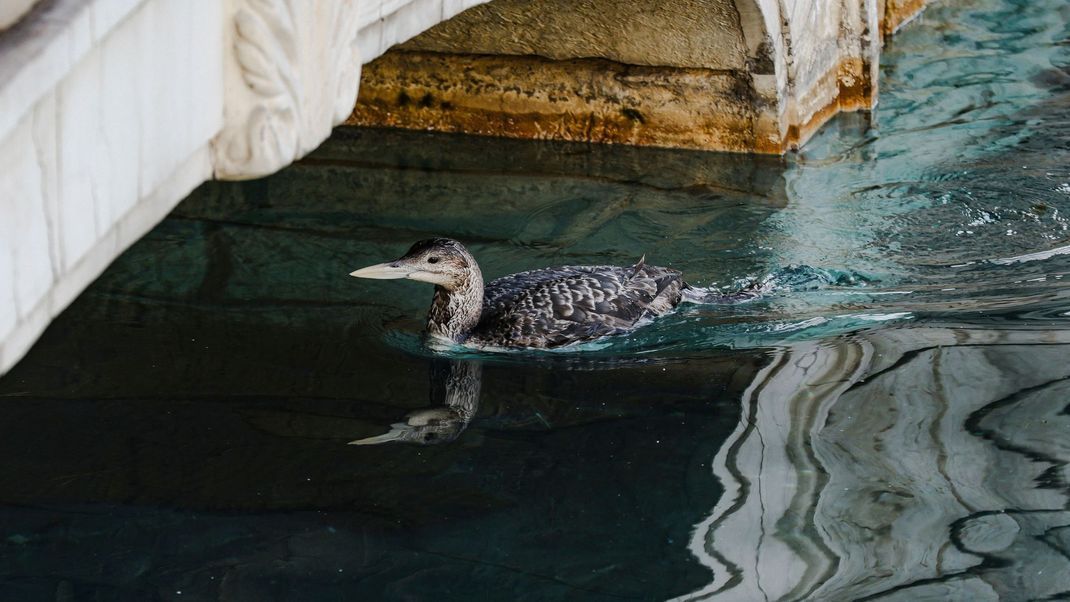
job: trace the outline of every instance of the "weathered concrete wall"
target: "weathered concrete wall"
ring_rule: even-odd
[[[665,0],[655,4],[628,0],[496,0],[491,3],[474,8],[398,46],[398,50],[521,56],[534,55],[557,60],[595,57],[632,65],[690,67],[712,69],[743,69],[747,60],[747,50],[732,0]]]
[[[799,146],[836,112],[869,108],[876,102],[880,38],[924,3],[893,0],[788,0],[671,0],[650,5],[632,0],[495,0],[436,26],[366,67],[359,103],[349,122],[360,125],[381,125],[526,138],[543,138],[780,154]]]
[[[678,148],[701,148],[778,153],[782,150],[777,120],[751,104],[752,91],[730,72],[695,69],[669,69],[621,64],[603,59],[580,59],[565,61],[503,55],[445,55],[437,53],[409,52],[387,54],[368,70],[362,82],[361,102],[350,123],[522,138],[625,143]],[[441,73],[460,73],[463,81],[440,77]]]

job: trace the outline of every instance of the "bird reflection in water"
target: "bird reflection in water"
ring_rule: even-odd
[[[467,427],[478,409],[482,377],[482,364],[476,361],[451,360],[448,365],[448,374],[441,364],[431,366],[432,398],[437,384],[445,377],[445,398],[442,406],[419,409],[408,414],[404,421],[392,424],[389,432],[381,435],[351,441],[350,445],[374,445],[392,442],[398,442],[428,445],[446,443],[456,440]]]

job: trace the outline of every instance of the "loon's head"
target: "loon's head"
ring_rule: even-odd
[[[460,242],[446,238],[435,238],[418,241],[401,257],[393,261],[370,266],[354,271],[349,275],[360,278],[381,279],[398,279],[403,278],[435,284],[449,290],[454,290],[465,286],[473,281],[473,276],[481,274],[474,258]]]
[[[391,442],[398,442],[431,445],[452,442],[465,430],[471,417],[462,416],[448,408],[440,408],[423,409],[409,413],[404,422],[392,423],[390,431],[384,434],[351,441],[349,445],[374,445]]]

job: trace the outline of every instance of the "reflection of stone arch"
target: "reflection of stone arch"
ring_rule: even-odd
[[[874,93],[873,81],[881,40],[867,32],[876,31],[878,8],[874,1],[760,0],[666,0],[654,3],[631,0],[493,0],[443,22],[366,67],[358,106],[350,122],[508,136],[779,153],[804,141],[820,124],[837,111],[870,107]]]
[[[1070,521],[1066,468],[1070,463],[1070,448],[1063,433],[1070,424],[1065,411],[1070,375],[1064,359],[1070,342],[1067,332],[997,332],[965,329],[913,328],[865,334],[834,346],[803,342],[784,351],[758,375],[744,396],[742,422],[715,458],[712,469],[727,491],[707,519],[697,525],[690,546],[694,556],[713,570],[712,584],[681,599],[859,599],[899,595],[903,599],[1024,597],[1042,599],[1070,589],[1070,547],[1063,543]],[[1018,344],[1032,344],[1026,354]]]

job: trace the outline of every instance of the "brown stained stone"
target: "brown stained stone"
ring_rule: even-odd
[[[537,57],[466,55],[416,52],[390,52],[364,68],[357,106],[347,124],[386,126],[497,136],[745,152],[782,153],[774,105],[756,97],[745,72],[628,65],[602,59],[553,60]]]
[[[750,84],[750,75],[737,71],[627,65],[603,59],[553,60],[531,56],[475,55],[396,51],[388,53],[364,68],[357,106],[346,123],[350,125],[395,127],[514,138],[544,139],[767,154],[781,154],[804,143],[821,125],[838,112],[870,108],[874,95],[866,65],[859,59],[847,59],[825,74],[813,87],[827,97],[815,110],[804,112],[793,123],[790,117],[782,135],[776,100],[760,96]]]
[[[776,37],[767,36],[761,16],[775,0],[674,0],[658,7],[622,0],[496,0],[444,22],[366,66],[357,105],[347,123],[515,138],[607,143],[718,151],[780,154],[803,145],[824,123],[841,111],[869,110],[876,101],[880,40],[924,9],[927,0],[884,0],[859,4],[865,15],[818,0],[800,0]],[[869,19],[874,18],[880,36],[870,35]]]
[[[811,116],[800,119],[801,123],[793,123],[789,124],[784,143],[785,148],[795,150],[799,148],[827,122],[839,112],[850,112],[871,109],[876,99],[875,90],[866,65],[860,58],[850,58],[840,62],[837,68],[828,72],[813,88],[820,89],[835,89],[836,93],[832,100],[814,112]]]
[[[881,27],[883,36],[891,35],[901,26],[913,18],[923,10],[929,0],[885,0]]]
[[[840,111],[847,111],[864,110],[872,107],[875,100],[875,90],[867,64],[861,58],[849,58],[841,61],[837,70],[837,104]]]

